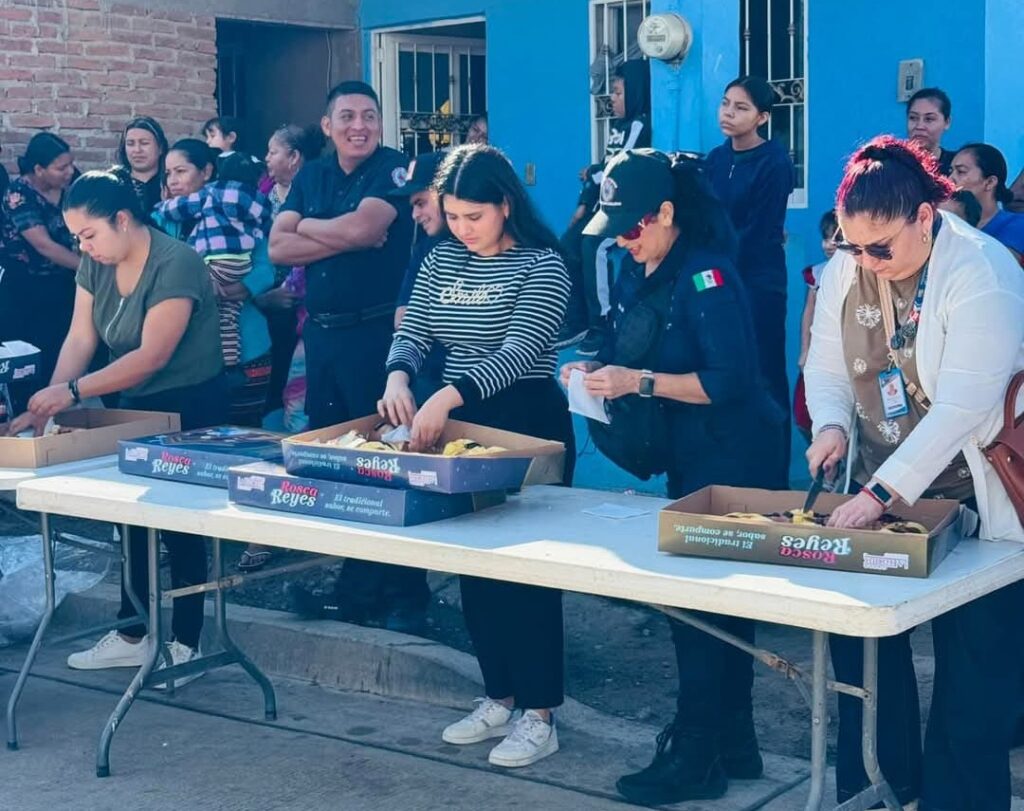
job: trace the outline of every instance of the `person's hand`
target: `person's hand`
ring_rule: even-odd
[[[810,475],[815,478],[822,465],[829,475],[845,457],[847,453],[847,438],[843,431],[837,428],[826,428],[819,433],[806,452]]]
[[[879,520],[886,509],[879,502],[865,493],[861,492],[851,500],[843,504],[831,513],[828,523],[828,527],[853,529],[869,527]]]
[[[11,436],[16,436],[27,430],[32,429],[34,436],[42,436],[49,418],[38,416],[28,411],[13,420],[5,427],[6,435]]]
[[[560,370],[560,379],[563,386],[567,388],[569,384],[569,380],[571,371],[576,369],[580,370],[585,374],[593,372],[600,368],[602,364],[596,361],[573,361],[562,366]]]
[[[586,390],[589,394],[603,397],[607,400],[613,400],[625,395],[638,393],[641,376],[640,371],[619,366],[607,365],[587,374],[584,381]]]
[[[579,173],[579,180],[584,183],[588,180],[590,172],[590,165],[582,168]]]
[[[409,386],[408,375],[404,372],[392,372],[389,376],[384,394],[377,404],[377,409],[380,416],[395,426],[404,425],[411,426],[417,411],[415,399]]]
[[[75,402],[67,383],[63,383],[50,386],[39,391],[30,399],[27,410],[37,417],[42,418],[44,425],[46,420],[70,408]]]
[[[412,421],[411,430],[410,449],[414,452],[423,452],[435,446],[439,439],[447,423],[452,406],[446,398],[442,389],[425,402],[416,414]]]
[[[257,297],[256,302],[260,309],[267,310],[280,310],[285,311],[293,309],[297,306],[300,298],[297,294],[283,285],[282,285],[264,293]]]

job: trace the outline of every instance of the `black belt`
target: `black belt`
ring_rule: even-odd
[[[351,328],[363,323],[377,320],[386,316],[393,317],[396,307],[393,303],[373,306],[362,310],[345,313],[326,313],[310,314],[308,318],[321,327],[327,329],[342,329]]]

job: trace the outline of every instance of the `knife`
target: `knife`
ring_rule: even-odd
[[[806,513],[812,511],[813,506],[824,487],[825,468],[823,464],[819,470],[812,483],[809,490],[803,506],[803,511]]]

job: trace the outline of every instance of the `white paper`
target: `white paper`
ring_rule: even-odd
[[[381,440],[390,443],[396,443],[407,442],[411,440],[411,432],[408,426],[404,425],[399,426],[381,435]]]
[[[650,510],[606,502],[591,508],[584,509],[583,513],[597,517],[615,519],[624,519],[641,516],[647,514]]]
[[[584,383],[585,373],[579,369],[572,369],[569,376],[568,397],[570,411],[606,424],[611,423],[604,406],[605,400],[602,396],[591,395],[586,391]]]

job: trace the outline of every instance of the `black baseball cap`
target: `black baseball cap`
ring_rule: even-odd
[[[437,151],[422,154],[413,159],[408,168],[406,181],[404,185],[389,192],[389,196],[402,197],[407,197],[425,190],[431,186],[438,169],[448,153],[441,151]]]
[[[663,202],[672,200],[675,186],[670,159],[665,154],[653,149],[625,150],[615,156],[605,167],[600,186],[599,210],[585,227],[583,233],[590,236],[616,237],[636,227],[644,217],[656,212]]]

